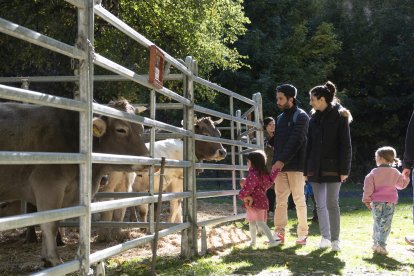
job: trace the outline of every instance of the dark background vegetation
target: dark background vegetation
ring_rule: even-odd
[[[413,52],[414,40],[414,0],[286,0],[201,0],[165,1],[103,0],[102,5],[173,56],[184,59],[188,55],[195,57],[199,63],[200,75],[249,98],[258,91],[263,95],[264,116],[276,116],[279,112],[275,104],[274,90],[278,83],[290,82],[298,88],[301,107],[309,111],[308,90],[331,79],[337,86],[342,104],[351,110],[354,120],[351,126],[354,156],[351,179],[358,182],[374,166],[373,159],[375,148],[386,145],[394,146],[402,158],[406,126],[413,108],[414,60]],[[76,36],[76,10],[64,1],[16,0],[3,0],[0,4],[0,17],[24,26],[74,46]],[[27,76],[72,75],[71,59],[0,33],[0,76]],[[95,48],[98,53],[140,73],[147,73],[148,52],[96,17]],[[130,82],[95,82],[94,98],[100,103],[122,96],[135,103],[148,103],[148,90]],[[228,101],[212,91],[197,88],[196,103],[228,112]],[[71,83],[32,83],[30,89],[70,97],[77,88]],[[180,92],[181,83],[170,82],[167,87]],[[95,74],[109,74],[104,69],[95,68]],[[171,100],[160,95],[158,101],[167,102]],[[178,111],[176,117],[183,115]]]

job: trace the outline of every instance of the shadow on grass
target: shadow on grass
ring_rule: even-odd
[[[385,269],[389,271],[399,271],[403,268],[405,268],[408,266],[412,268],[413,269],[414,268],[414,264],[410,262],[402,262],[398,261],[395,259],[388,256],[381,255],[377,254],[372,254],[374,255],[370,258],[363,258],[363,262],[364,261],[368,263],[373,264],[381,268]]]
[[[330,252],[320,249],[315,250],[305,255],[295,252],[302,246],[298,245],[290,247],[280,247],[268,249],[254,249],[250,248],[240,249],[236,249],[231,253],[222,258],[222,262],[230,266],[235,263],[244,263],[244,265],[237,267],[231,274],[257,274],[265,270],[272,272],[283,270],[288,270],[295,275],[298,274],[311,274],[316,272],[326,274],[340,274],[345,265],[345,263],[337,257],[335,252]]]

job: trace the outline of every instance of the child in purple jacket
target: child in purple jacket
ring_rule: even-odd
[[[374,218],[373,235],[373,239],[374,243],[372,247],[373,252],[387,256],[388,252],[386,249],[386,241],[391,229],[391,224],[394,212],[398,199],[397,189],[404,189],[409,183],[409,178],[401,174],[393,165],[400,162],[396,155],[395,149],[387,146],[378,149],[375,154],[376,163],[378,167],[374,169],[365,177],[363,198],[362,200],[368,209],[372,210],[373,220]]]
[[[247,159],[247,163],[249,170],[246,178],[240,180],[241,189],[239,193],[239,197],[243,202],[243,207],[246,208],[246,220],[249,221],[249,229],[251,236],[251,246],[256,246],[256,225],[261,228],[268,238],[269,240],[269,248],[279,245],[281,243],[274,240],[271,231],[266,223],[269,204],[267,197],[266,192],[272,185],[279,171],[278,170],[272,171],[270,175],[269,174],[266,167],[266,157],[264,151],[255,151],[248,154]]]

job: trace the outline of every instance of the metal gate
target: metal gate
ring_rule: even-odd
[[[65,0],[78,9],[78,36],[74,47],[4,19],[0,18],[0,32],[23,40],[78,60],[80,65],[78,74],[71,76],[38,76],[6,78],[0,77],[0,83],[22,83],[23,88],[29,88],[29,83],[41,81],[45,82],[74,81],[79,82],[79,99],[67,99],[12,86],[0,84],[0,98],[66,109],[79,112],[80,116],[80,152],[72,154],[4,152],[0,152],[0,164],[79,164],[80,172],[80,201],[78,206],[4,218],[0,218],[0,231],[71,218],[79,217],[79,246],[76,259],[42,271],[37,275],[61,275],[76,271],[86,275],[91,273],[91,265],[98,264],[97,271],[103,271],[103,260],[137,246],[153,241],[155,233],[90,254],[91,214],[136,205],[156,202],[158,197],[154,192],[154,184],[152,179],[149,195],[128,197],[110,201],[91,203],[92,196],[90,191],[92,163],[103,163],[140,164],[154,166],[159,166],[161,158],[153,158],[92,153],[91,132],[92,113],[94,113],[142,124],[151,128],[151,149],[156,138],[155,129],[165,130],[173,135],[178,135],[184,138],[184,160],[167,160],[166,167],[184,167],[184,193],[163,194],[163,201],[179,198],[184,200],[183,216],[186,220],[181,224],[167,225],[159,233],[159,237],[182,231],[182,254],[188,256],[206,252],[206,227],[219,223],[243,219],[245,214],[237,214],[236,196],[238,192],[236,185],[237,173],[243,174],[247,169],[243,162],[242,154],[257,149],[263,149],[262,116],[262,105],[260,93],[254,93],[252,99],[247,98],[197,76],[197,62],[191,57],[187,57],[183,63],[161,50],[167,64],[179,70],[180,74],[168,74],[164,71],[164,80],[183,80],[183,96],[166,88],[149,82],[147,75],[140,75],[94,51],[94,18],[98,16],[131,38],[142,47],[149,48],[154,44],[101,6],[100,1],[86,0]],[[148,88],[151,94],[150,109],[150,117],[126,115],[99,104],[93,103],[93,82],[102,81],[132,81]],[[197,199],[218,196],[233,196],[234,215],[207,221],[197,221]],[[232,190],[204,192],[197,192],[195,169],[232,171]],[[231,160],[224,164],[198,163],[193,154],[195,140],[212,141],[230,146]],[[230,120],[230,136],[226,138],[216,138],[194,134],[193,117],[196,112]],[[165,107],[156,103],[156,92],[166,96],[177,102],[170,105],[183,110],[184,128],[179,127],[155,120],[156,109]],[[194,103],[194,95],[198,86],[202,86],[229,97],[229,112],[225,113],[213,110]],[[94,75],[94,65],[107,69],[116,75]],[[240,101],[249,106],[244,112],[234,109],[234,101]],[[202,245],[201,252],[197,247],[197,233],[200,226],[202,230]],[[152,208],[150,214],[150,229],[154,229],[154,213]],[[241,137],[253,134],[256,139],[241,141]],[[253,113],[254,121],[247,119]]]

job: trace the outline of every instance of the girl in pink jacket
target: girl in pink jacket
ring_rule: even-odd
[[[280,242],[274,240],[271,231],[266,223],[267,217],[266,217],[269,204],[266,194],[266,192],[272,185],[279,171],[275,170],[269,175],[266,166],[266,157],[264,151],[255,151],[248,154],[247,159],[247,165],[249,169],[247,177],[245,179],[241,179],[240,184],[242,188],[239,193],[239,197],[243,202],[243,207],[247,209],[246,214],[246,218],[249,222],[249,229],[251,236],[251,246],[256,246],[256,225],[261,228],[268,238],[269,240],[269,247],[273,247],[279,245]]]
[[[397,189],[404,189],[409,183],[409,178],[401,174],[393,165],[397,164],[401,161],[396,156],[396,152],[394,148],[386,146],[378,149],[375,154],[376,163],[378,167],[374,169],[365,177],[363,198],[362,200],[368,209],[372,210],[373,220],[374,218],[373,235],[373,239],[374,243],[372,247],[373,252],[387,256],[388,252],[386,249],[386,241],[390,232],[392,219],[398,199]]]

